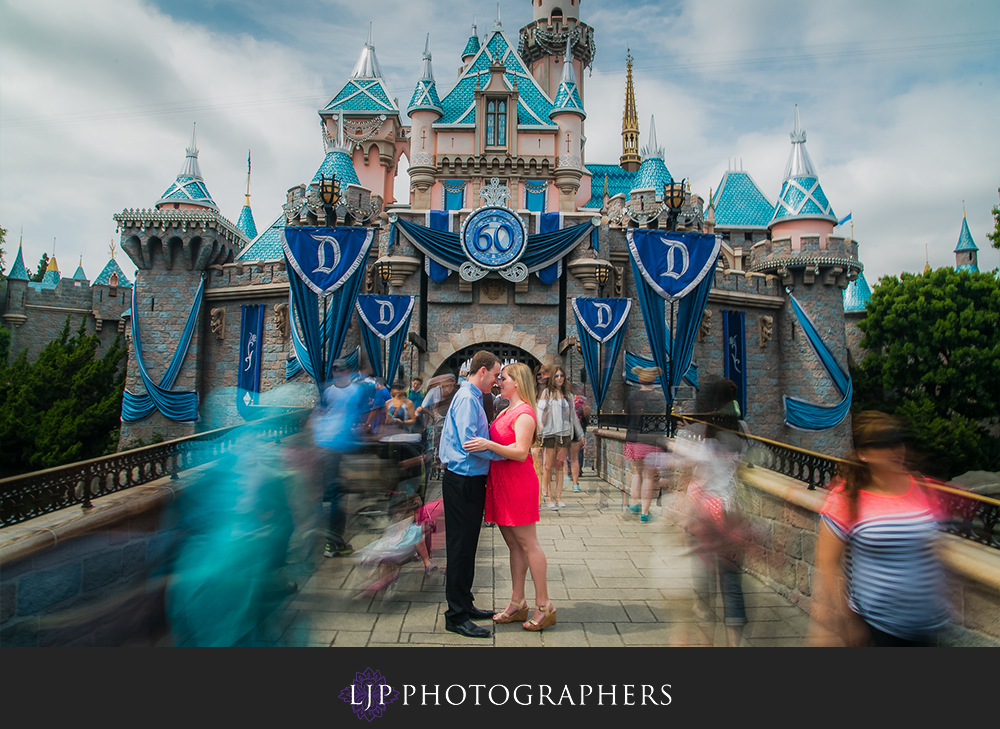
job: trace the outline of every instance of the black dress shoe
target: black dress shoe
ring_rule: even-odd
[[[483,610],[473,606],[468,612],[471,619],[474,620],[483,620],[492,618],[497,612],[490,610]]]
[[[446,623],[445,628],[448,631],[472,638],[488,638],[493,634],[488,630],[476,625],[469,620],[462,623]]]

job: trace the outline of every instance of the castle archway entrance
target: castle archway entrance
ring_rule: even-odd
[[[458,375],[462,363],[472,358],[475,353],[481,350],[485,350],[494,354],[501,362],[516,361],[526,364],[529,368],[533,369],[540,363],[533,355],[521,348],[507,343],[499,342],[482,342],[456,351],[441,364],[434,373],[435,376],[450,373]]]

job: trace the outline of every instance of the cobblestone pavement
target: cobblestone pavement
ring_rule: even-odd
[[[684,531],[659,517],[645,524],[622,508],[621,494],[594,476],[581,478],[582,493],[564,492],[566,507],[556,512],[543,507],[537,533],[548,560],[549,594],[558,611],[558,625],[540,632],[526,632],[519,623],[492,625],[490,620],[477,623],[492,631],[490,639],[469,639],[444,630],[444,576],[441,571],[427,576],[418,560],[402,567],[387,596],[385,589],[372,596],[359,589],[364,572],[355,558],[326,558],[300,590],[283,622],[284,641],[315,646],[403,646],[536,647],[594,646],[726,646],[721,601],[711,610],[702,602],[702,619],[696,616],[692,576],[695,557],[688,554]],[[742,646],[790,647],[803,645],[809,616],[752,576],[743,575],[743,587],[749,622],[743,634]],[[474,591],[477,606],[502,611],[510,598],[508,551],[498,528],[484,526],[479,543]],[[356,550],[378,537],[377,524],[360,532],[357,524],[349,535]],[[443,530],[433,536],[432,560],[446,569]],[[432,483],[429,499],[440,493],[440,482]],[[601,508],[601,487],[610,503]],[[527,594],[530,603],[533,596],[529,575]]]

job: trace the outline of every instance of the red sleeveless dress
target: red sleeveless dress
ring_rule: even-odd
[[[518,526],[539,522],[539,482],[534,469],[533,460],[529,454],[524,462],[501,460],[491,462],[487,483],[484,521],[503,526]],[[523,403],[514,408],[509,408],[494,420],[490,428],[490,439],[497,443],[506,446],[515,444],[514,421],[522,414],[534,415],[530,405]]]

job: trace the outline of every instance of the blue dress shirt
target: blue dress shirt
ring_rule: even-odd
[[[463,448],[463,443],[474,437],[489,438],[489,426],[482,403],[483,393],[475,386],[467,381],[462,383],[449,408],[442,431],[439,449],[439,457],[444,468],[456,474],[466,476],[488,475],[490,460],[504,460],[491,451],[468,452]]]

